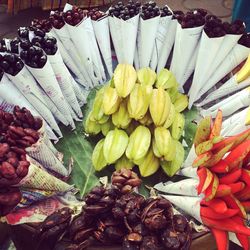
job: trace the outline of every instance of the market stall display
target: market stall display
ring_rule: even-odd
[[[39,234],[42,240],[51,240],[56,244],[67,243],[66,249],[85,249],[94,240],[104,244],[117,242],[124,249],[189,249],[193,231],[208,227],[216,238],[218,249],[226,250],[229,244],[228,238],[245,248],[249,248],[248,238],[250,234],[246,222],[249,205],[249,114],[249,60],[250,36],[245,31],[245,24],[239,20],[227,23],[201,9],[195,9],[186,13],[171,10],[167,5],[160,8],[152,1],[143,4],[129,0],[126,4],[119,2],[103,13],[97,9],[89,10],[67,4],[62,11],[52,11],[46,20],[33,20],[29,27],[20,27],[17,38],[0,40],[0,209],[2,220],[12,225],[33,222],[39,223]],[[112,177],[110,185],[102,176]],[[155,190],[161,193],[155,196]]]

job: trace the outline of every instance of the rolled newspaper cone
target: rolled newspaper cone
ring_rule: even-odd
[[[145,20],[140,17],[139,24],[137,41],[137,45],[136,48],[138,53],[139,65],[140,68],[149,67],[150,65],[150,60],[152,56],[155,41],[158,27],[160,19],[160,16],[158,16]]]
[[[247,58],[249,54],[250,50],[250,48],[247,47],[240,44],[236,44],[234,47],[219,66],[208,81],[204,84],[202,89],[200,90],[199,97],[203,95],[205,93],[217,83],[225,76],[229,73],[237,66]]]
[[[174,44],[176,34],[177,20],[178,19],[172,19],[169,24],[169,28],[168,29],[166,38],[163,44],[161,52],[159,56],[157,68],[157,73],[159,73],[165,66],[169,57],[169,56]]]
[[[189,64],[194,53],[197,48],[198,43],[204,26],[203,25],[198,27],[190,28],[182,28],[180,23],[177,23],[177,27],[175,41],[172,60],[171,63],[170,71],[172,71],[175,76],[178,83],[179,83]],[[182,85],[179,86],[182,87]]]
[[[202,198],[200,197],[179,196],[173,195],[162,195],[163,197],[167,199],[173,204],[180,209],[189,215],[193,217],[201,223],[202,223],[202,221],[200,215],[200,203]]]
[[[77,99],[74,91],[72,82],[74,81],[73,77],[72,77],[64,63],[59,51],[58,49],[55,55],[48,55],[48,58],[52,67],[62,92],[66,100],[73,110],[74,110],[78,117],[82,117],[82,113]]]
[[[40,164],[30,157],[27,157],[27,159],[30,163],[28,174],[19,182],[18,186],[25,188],[31,188],[49,191],[66,192],[74,189],[73,186],[72,186],[50,174],[39,165]]]
[[[62,134],[60,130],[53,115],[57,116],[55,117],[57,118],[61,118],[60,120],[65,123],[68,124],[68,123],[63,116],[63,115],[58,114],[57,109],[54,108],[50,101],[47,101],[48,98],[45,93],[41,90],[36,81],[29,71],[27,69],[25,65],[23,68],[17,75],[13,76],[9,74],[6,74],[7,76],[14,84],[30,103],[38,112],[40,115],[57,134],[58,134],[61,138]]]
[[[48,34],[49,35],[54,36],[57,40],[57,45],[58,47],[63,60],[66,65],[75,76],[78,80],[80,84],[86,87],[88,87],[88,84],[84,77],[84,76],[81,71],[78,67],[74,60],[69,53],[69,50],[66,50],[63,44],[58,36],[54,30],[53,28]],[[78,60],[80,60],[79,58]]]
[[[132,18],[125,20],[120,19],[114,16],[114,17],[110,16],[108,17],[110,29],[111,36],[117,58],[119,63],[122,63],[133,64],[134,57],[136,48],[136,42],[137,34],[139,19],[139,14]]]
[[[39,131],[38,131],[40,136],[39,140],[34,144],[31,146],[25,149],[28,155],[34,159],[38,162],[45,168],[58,174],[61,176],[65,177],[69,175],[68,171],[67,170],[63,164],[56,156],[53,151],[55,150],[49,146],[45,143],[47,142],[44,128],[44,124]]]
[[[192,84],[188,94],[189,94],[189,108],[191,108],[194,102],[197,98],[199,91],[201,90],[204,85],[206,76],[205,76],[212,64],[216,56],[223,41],[225,36],[218,37],[212,38],[208,37],[205,31],[204,32],[203,30],[201,39],[197,58],[194,75]]]
[[[224,136],[232,136],[240,133],[246,130],[249,126],[245,125],[246,123],[246,118],[249,111],[249,107],[248,107],[239,112],[234,114],[225,120],[223,121],[222,126],[221,135]]]
[[[179,86],[182,86],[180,90],[180,91],[184,92],[184,91],[183,87],[186,82],[192,74],[194,71],[197,59],[199,45],[198,43],[197,48],[194,52],[186,69],[185,68],[185,73],[184,73],[178,83],[179,83]]]
[[[237,77],[238,76],[234,75],[226,82],[220,87],[207,96],[200,104],[199,102],[199,106],[202,106],[227,95],[240,90],[248,86],[250,86],[250,77],[239,83],[237,81]]]
[[[72,86],[77,99],[78,99],[78,102],[81,108],[86,102],[87,97],[87,93],[86,91],[82,91],[80,87],[77,82],[73,79],[72,80]]]
[[[181,168],[177,174],[182,176],[191,177],[189,178],[199,179],[197,173],[197,168],[192,168],[194,167],[191,166],[187,167]]]
[[[162,49],[163,45],[165,42],[168,35],[169,28],[172,17],[172,15],[168,16],[162,17],[160,17],[160,19],[154,45],[150,63],[150,68],[154,70],[155,72],[157,65],[158,61],[162,52]]]
[[[165,193],[179,195],[194,197],[196,197],[198,196],[196,188],[198,186],[199,182],[199,180],[197,179],[188,178],[177,182],[171,182],[162,183],[162,182],[155,185],[154,188],[159,191]]]
[[[192,166],[193,162],[197,156],[195,152],[195,148],[193,144],[190,150],[186,159],[183,164],[183,168],[189,167]]]
[[[109,20],[107,16],[105,16],[105,17],[99,20],[92,20],[92,24],[94,29],[95,35],[101,54],[106,67],[109,75],[111,78],[113,74],[112,60],[111,47],[110,39],[109,24]]]
[[[232,34],[226,34],[220,47],[216,56],[213,61],[209,70],[206,75],[205,81],[206,81],[211,77],[218,67],[223,61],[236,44],[242,35]]]
[[[248,88],[245,89],[235,94],[230,96],[216,104],[206,110],[202,110],[201,113],[202,115],[207,116],[205,115],[210,115],[213,117],[215,117],[217,113],[217,111],[219,108],[222,112],[224,117],[229,116],[238,110],[248,106],[250,105],[250,89]]]
[[[55,74],[49,61],[48,59],[47,61],[43,68],[34,68],[27,66],[29,70],[39,83],[42,88],[47,95],[51,100],[60,112],[64,115],[66,119],[69,123],[72,128],[76,128],[69,109],[68,104],[63,95],[58,82],[56,78]]]

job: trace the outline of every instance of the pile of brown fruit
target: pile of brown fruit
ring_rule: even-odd
[[[55,238],[59,239],[64,235],[62,241],[67,242],[66,250],[78,250],[85,249],[92,243],[97,241],[103,244],[110,245],[122,245],[122,249],[127,250],[132,250],[136,249],[141,250],[180,249],[189,249],[191,242],[191,228],[186,218],[182,215],[173,213],[173,209],[171,203],[167,200],[161,197],[151,198],[147,199],[141,195],[135,192],[141,181],[137,175],[130,170],[122,169],[114,173],[112,177],[112,185],[107,187],[101,186],[94,187],[85,197],[85,205],[79,215],[70,220],[73,212],[67,209],[60,210],[48,217],[42,224],[40,228],[40,237],[47,240],[52,237],[55,241]]]

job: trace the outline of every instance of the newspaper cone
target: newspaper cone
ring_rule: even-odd
[[[9,80],[5,74],[4,74],[1,80],[0,81],[0,97],[4,100],[11,104],[21,106],[19,107],[24,107],[31,111],[32,115],[37,116],[39,116],[38,112],[35,109],[28,101],[13,83]]]
[[[213,74],[209,80],[208,80],[200,91],[199,96],[203,95],[205,93],[217,83],[225,76],[248,57],[250,50],[250,48],[247,47],[240,44],[236,44],[236,45],[230,52],[219,66],[215,72]]]
[[[64,177],[68,176],[69,174],[67,170],[60,160],[58,159],[51,149],[44,141],[44,136],[42,135],[41,134],[40,138],[35,144],[28,148],[26,148],[26,151],[28,155],[40,163],[43,167]]]
[[[40,166],[38,162],[37,162],[33,159],[29,157],[26,159],[30,162],[29,171],[26,177],[25,177],[19,182],[18,186],[26,188],[31,188],[50,191],[64,192],[69,191],[73,189],[73,186],[72,186],[50,174],[41,167]]]
[[[30,73],[25,66],[23,68],[17,75],[13,76],[9,74],[6,74],[8,77],[25,97],[30,103],[38,112],[40,115],[57,134],[61,137],[62,135],[53,115],[52,114],[53,110],[51,110],[52,107],[48,104],[51,103],[46,101],[46,96],[37,84],[37,83],[34,78]],[[63,116],[61,117],[63,121],[67,122]]]
[[[197,173],[197,168],[192,168],[194,167],[191,166],[187,167],[181,168],[177,174],[183,176],[184,176],[195,179],[199,179]]]
[[[226,82],[220,87],[207,96],[200,104],[199,102],[199,106],[202,106],[213,101],[223,97],[227,95],[240,90],[250,85],[250,77],[239,83],[237,81],[237,77],[238,76],[234,75]]]
[[[247,88],[235,94],[230,96],[209,108],[209,109],[200,111],[203,116],[210,115],[213,117],[215,117],[217,113],[217,111],[219,108],[222,112],[224,117],[229,116],[238,110],[248,106],[250,105],[250,92],[249,88]]]
[[[58,49],[55,55],[48,56],[49,61],[52,67],[62,92],[65,98],[68,103],[78,116],[78,117],[82,117],[82,113],[77,99],[73,88],[72,83],[74,80],[68,70],[64,63],[60,54],[59,50]]]
[[[85,95],[84,94],[81,89],[77,82],[73,79],[72,80],[72,86],[77,99],[80,106],[81,108],[86,102],[87,96]]]
[[[189,64],[188,64],[184,74],[182,76],[180,81],[179,82],[179,86],[182,86],[180,90],[181,92],[185,92],[184,91],[183,87],[186,82],[192,74],[194,71],[197,59],[198,51],[198,49],[199,45],[197,45],[197,50],[196,48],[190,60]]]
[[[139,19],[139,14],[125,21],[116,17],[112,17],[110,16],[108,17],[110,29],[111,36],[115,51],[118,61],[118,63],[122,63],[133,64],[134,56],[135,55],[136,43],[137,34]]]
[[[191,87],[189,91],[189,108],[191,108],[194,102],[197,98],[197,95],[204,85],[206,78],[206,73],[209,72],[209,68],[210,68],[216,56],[223,41],[225,36],[213,38],[209,38],[205,32],[206,31],[203,31],[200,43],[195,70],[193,80]]]
[[[177,21],[176,19],[172,19],[169,24],[169,29],[168,27],[167,35],[163,44],[161,52],[159,56],[157,68],[157,73],[159,73],[165,66],[169,57],[169,56],[174,44],[176,33]]]
[[[193,217],[197,220],[202,223],[202,221],[200,215],[200,205],[201,197],[192,197],[184,196],[166,195],[161,195],[168,200],[177,207],[179,208],[186,213]]]
[[[198,186],[199,182],[199,180],[197,179],[188,178],[177,182],[170,182],[162,183],[162,182],[155,185],[154,188],[159,191],[165,193],[179,195],[187,196],[196,197],[198,196],[196,188]]]
[[[55,74],[49,61],[48,59],[47,61],[43,68],[34,68],[27,66],[29,70],[33,75],[39,83],[42,88],[60,112],[64,115],[66,119],[69,123],[71,127],[75,127],[73,119],[72,119],[68,105],[63,95],[58,82],[56,78]]]
[[[210,67],[209,71],[207,72],[205,81],[207,81],[212,75],[216,70],[221,63],[222,63],[225,58],[237,43],[240,38],[243,35],[226,34],[228,35],[225,35],[224,39],[213,62]]]
[[[232,136],[240,133],[246,130],[249,126],[246,126],[245,123],[248,111],[249,111],[249,108],[246,108],[241,111],[231,116],[225,120],[223,121],[222,126],[221,135],[224,136]]]
[[[180,81],[187,68],[196,49],[204,26],[201,26],[193,28],[182,28],[180,24],[178,22],[177,27],[175,41],[172,60],[171,63],[170,71],[174,74],[178,83],[180,83]],[[182,85],[179,86],[182,87]]]
[[[57,45],[58,47],[63,60],[66,65],[75,76],[78,80],[83,86],[88,87],[88,84],[84,77],[84,76],[78,67],[74,60],[69,53],[69,52],[70,51],[65,49],[63,44],[58,36],[54,30],[53,28],[48,34],[49,35],[54,36],[57,40]]]
[[[109,22],[108,17],[106,17],[104,18],[96,21],[92,20],[92,24],[94,29],[96,39],[100,50],[102,55],[103,60],[106,66],[109,75],[111,78],[113,74],[112,59],[110,37],[109,26]]]
[[[155,41],[158,27],[160,19],[160,15],[156,17],[152,18],[145,20],[144,20],[140,17],[138,33],[137,44],[137,49],[139,62],[139,66],[140,68],[149,67],[150,65],[150,60],[152,56]]]
[[[82,64],[78,51],[73,42],[71,39],[71,36],[65,24],[61,29],[56,29],[54,28],[52,29],[57,35],[60,39],[64,47],[73,60],[76,65],[78,66],[78,68],[83,75],[88,84],[87,88],[92,88],[93,86],[93,84],[86,70]]]
[[[185,161],[184,161],[183,165],[184,169],[185,167],[189,167],[192,166],[193,162],[197,156],[195,152],[195,148],[193,144],[192,146]]]
[[[172,15],[169,16],[161,17],[160,18],[160,19],[154,45],[153,50],[153,51],[150,63],[150,68],[155,71],[156,69],[159,58],[162,52],[162,49],[163,45],[165,42],[168,35],[169,28],[172,17]]]

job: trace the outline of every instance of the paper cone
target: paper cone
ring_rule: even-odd
[[[184,211],[186,213],[193,217],[197,220],[202,223],[202,221],[200,215],[200,205],[201,197],[192,197],[184,196],[166,195],[161,195],[168,200],[177,207]]]
[[[233,242],[239,246],[242,247],[241,244],[235,234],[236,233],[229,232],[229,240]]]
[[[109,75],[111,78],[113,74],[112,61],[111,48],[109,26],[109,22],[108,17],[106,17],[104,18],[96,21],[92,20],[92,24],[94,29],[96,39],[100,50],[102,55],[103,60],[105,63]]]
[[[39,83],[42,88],[47,95],[58,109],[65,117],[69,123],[71,127],[75,126],[69,110],[68,105],[63,95],[58,82],[56,78],[55,74],[49,61],[48,59],[47,61],[43,68],[39,69],[40,68],[34,68],[27,66],[29,70]]]
[[[6,74],[8,77],[31,104],[38,112],[40,115],[56,133],[60,136],[62,136],[61,132],[56,122],[54,117],[51,112],[51,107],[49,106],[49,102],[46,101],[46,95],[42,93],[41,89],[38,86],[35,80],[25,66],[24,66],[22,70],[15,76],[9,75],[11,74]],[[62,119],[65,120],[64,116]]]
[[[225,76],[248,57],[250,50],[250,48],[244,46],[239,44],[236,44],[236,45],[230,52],[224,60],[219,66],[208,81],[204,84],[202,89],[200,90],[199,97],[203,95],[205,93],[217,83]]]
[[[236,75],[234,75],[226,82],[220,87],[207,96],[200,104],[199,102],[199,106],[202,106],[213,101],[223,97],[227,95],[240,90],[248,86],[250,86],[250,77],[239,83],[237,82]]]
[[[222,43],[215,58],[212,63],[210,68],[206,75],[206,77],[205,81],[206,81],[211,77],[218,67],[223,61],[236,44],[242,35],[227,34],[224,38]]]
[[[73,79],[72,80],[72,86],[77,99],[80,106],[81,108],[86,102],[86,95],[84,95],[80,87],[77,82]]]
[[[63,60],[63,61],[70,70],[75,76],[75,77],[79,79],[80,84],[81,84],[86,87],[88,87],[88,84],[81,71],[78,67],[76,62],[74,61],[79,60],[80,62],[80,59],[78,59],[74,60],[69,53],[69,52],[70,51],[65,49],[63,44],[58,36],[55,32],[53,28],[48,34],[49,35],[54,36],[57,40],[57,45]]]
[[[210,68],[215,58],[224,39],[224,36],[220,37],[213,38],[209,38],[205,32],[206,31],[203,31],[200,43],[195,70],[193,80],[191,87],[189,91],[189,108],[191,108],[194,102],[197,98],[197,95],[204,85],[206,76],[206,73],[209,72],[209,68]]]
[[[180,175],[196,179],[200,179],[199,178],[197,174],[197,168],[195,168],[191,166],[187,167],[181,168],[177,174]]]
[[[164,193],[180,195],[187,196],[191,196],[196,197],[198,196],[196,188],[198,186],[199,182],[199,180],[198,179],[194,179],[189,178],[176,182],[159,183],[154,186],[155,189],[159,191]]]
[[[29,171],[26,177],[23,178],[18,185],[18,186],[26,188],[33,188],[42,190],[53,191],[64,192],[69,191],[73,189],[73,186],[70,185],[65,182],[64,182],[50,174],[40,167],[38,163],[34,160],[29,157],[28,156],[29,163],[30,161]]]
[[[108,18],[109,22],[110,31],[112,40],[115,50],[119,64],[120,63],[134,64],[133,63],[136,47],[136,42],[137,34],[139,19],[139,14],[128,20],[124,21],[124,20],[109,16]]]
[[[240,133],[246,130],[249,126],[246,126],[245,123],[246,118],[249,108],[246,108],[241,111],[231,116],[227,119],[223,121],[222,126],[221,135],[224,136],[232,136]]]
[[[160,19],[160,15],[156,17],[145,20],[141,19],[140,17],[139,25],[137,43],[137,47],[139,62],[139,66],[140,68],[149,67],[150,65],[150,59],[151,59],[155,41],[158,27]]]
[[[238,110],[242,108],[246,107],[250,105],[250,92],[248,88],[244,89],[239,92],[233,95],[232,95],[216,104],[206,110],[202,110],[201,114],[204,115],[210,115],[213,117],[215,117],[218,109],[220,109],[222,111],[223,117],[229,116]]]
[[[183,28],[182,29],[181,24],[177,23],[177,27],[175,41],[173,53],[173,56],[170,69],[175,76],[178,83],[180,83],[181,80],[185,71],[189,64],[194,53],[197,48],[198,43],[204,26],[201,26],[193,28]],[[182,87],[182,85],[179,86]]]
[[[78,116],[78,117],[82,117],[82,113],[78,102],[73,88],[72,83],[74,80],[68,70],[64,63],[60,54],[59,50],[58,49],[55,55],[48,56],[48,58],[55,74],[56,78],[58,82],[63,95],[68,103]]]
[[[164,44],[167,37],[170,24],[172,18],[172,14],[171,16],[160,17],[160,19],[156,36],[153,49],[152,55],[150,63],[150,68],[155,71],[156,69],[159,58],[162,52],[162,50],[163,44]]]
[[[195,152],[195,148],[193,144],[192,146],[185,161],[184,161],[183,165],[184,169],[186,167],[188,167],[192,166],[193,162],[196,158],[197,156]]]
[[[157,73],[159,73],[161,69],[165,68],[165,66],[167,62],[169,56],[174,44],[176,33],[177,21],[176,19],[172,19],[169,24],[169,29],[168,29],[166,38],[163,44],[161,52],[159,56],[157,68]]]

